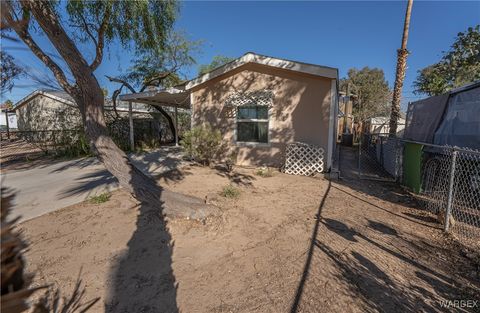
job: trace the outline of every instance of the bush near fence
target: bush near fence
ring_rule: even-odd
[[[38,156],[51,154],[57,156],[79,156],[88,154],[89,148],[82,131],[75,130],[52,130],[18,131],[12,131],[8,133],[4,132],[1,133],[2,156],[1,157],[2,163],[10,161],[33,158]]]

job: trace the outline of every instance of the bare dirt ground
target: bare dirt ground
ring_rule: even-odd
[[[253,169],[237,169],[233,175],[214,169],[191,166],[170,173],[158,181],[166,188],[205,199],[220,208],[221,214],[201,222],[188,220],[169,220],[165,232],[162,218],[152,210],[146,210],[122,190],[114,192],[110,200],[102,204],[83,203],[19,224],[31,246],[27,254],[28,270],[35,273],[34,285],[54,283],[67,295],[72,290],[80,269],[86,289],[85,300],[100,297],[92,312],[416,312],[440,312],[454,310],[441,307],[441,300],[469,299],[480,300],[480,274],[476,261],[442,233],[434,217],[414,208],[415,203],[393,185],[353,180],[329,181],[325,179],[293,176],[277,173],[272,177],[255,177]],[[235,199],[224,198],[218,194],[231,181],[237,183],[242,193]]]

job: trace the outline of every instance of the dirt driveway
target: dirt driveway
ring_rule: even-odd
[[[166,231],[157,210],[144,210],[131,197],[120,190],[116,191],[108,202],[101,204],[84,203],[60,210],[23,223],[20,227],[31,245],[27,254],[28,270],[36,273],[35,284],[56,283],[65,295],[70,293],[81,268],[86,289],[85,300],[100,297],[92,312],[104,312],[366,312],[443,312],[441,300],[471,299],[480,300],[480,275],[473,259],[467,258],[453,242],[442,234],[433,217],[413,208],[414,203],[394,186],[352,181],[329,182],[325,179],[291,176],[279,173],[267,178],[255,176],[252,169],[240,169],[233,174],[202,167],[185,167],[159,179],[166,188],[203,198],[219,207],[223,214],[202,222],[183,220],[169,220]],[[242,192],[238,198],[225,198],[217,194],[231,181],[235,181]]]

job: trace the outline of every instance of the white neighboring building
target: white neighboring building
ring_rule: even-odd
[[[9,112],[8,115],[8,120],[9,128],[12,129],[16,129],[18,128],[17,123],[17,117],[15,112]],[[1,129],[5,129],[7,125],[7,120],[6,122],[7,114],[4,110],[1,110],[0,113],[0,127]]]
[[[388,134],[389,132],[389,127],[390,117],[374,117],[367,120],[366,120],[364,129],[365,133],[374,134]],[[401,117],[398,119],[397,130],[397,134],[403,134],[403,130],[405,129],[405,118]]]

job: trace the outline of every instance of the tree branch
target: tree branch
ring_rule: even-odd
[[[122,91],[122,90],[124,86],[123,83],[120,88],[114,91],[112,95],[112,99],[113,109],[115,114],[118,120],[120,117],[120,116],[117,110],[117,106],[116,101],[118,97]]]
[[[109,5],[106,9],[102,22],[98,30],[98,41],[93,40],[96,46],[96,56],[92,63],[89,67],[94,71],[95,71],[101,63],[103,58],[103,53],[105,37],[105,31],[107,24],[108,20],[110,17],[110,8]],[[93,34],[91,37],[94,38]]]
[[[152,86],[158,86],[162,80],[166,79],[168,76],[173,75],[171,74],[175,71],[171,71],[167,73],[162,73],[162,74],[151,79],[145,82],[140,90],[140,92],[143,92],[147,87]],[[156,85],[152,84],[156,81],[158,81],[158,83]]]
[[[123,85],[129,89],[132,93],[136,93],[135,89],[126,81],[119,78],[111,77],[106,75],[105,77],[111,82],[114,82],[119,83]]]
[[[70,84],[67,79],[66,76],[59,66],[40,48],[30,35],[28,31],[28,20],[23,22],[14,19],[13,15],[15,15],[14,10],[10,3],[6,1],[2,1],[2,21],[4,18],[4,22],[1,24],[6,24],[14,30],[22,41],[26,44],[37,57],[50,69],[61,86],[69,93],[75,93],[76,91],[75,87]]]
[[[121,92],[124,86],[126,86],[132,93],[136,93],[136,92],[132,86],[127,82],[124,80],[118,78],[114,78],[106,75],[106,78],[109,79],[110,82],[114,82],[119,83],[121,84],[120,88],[119,88],[113,92],[112,97],[113,108],[117,118],[120,118],[120,116],[117,110],[117,106],[116,102],[118,95],[120,95]]]
[[[96,38],[94,37],[89,28],[90,27],[82,13],[79,13],[80,17],[81,21],[82,19],[83,27],[84,29],[87,34],[91,39],[95,45],[96,47],[98,44]],[[80,28],[82,27],[80,26],[79,26]]]

